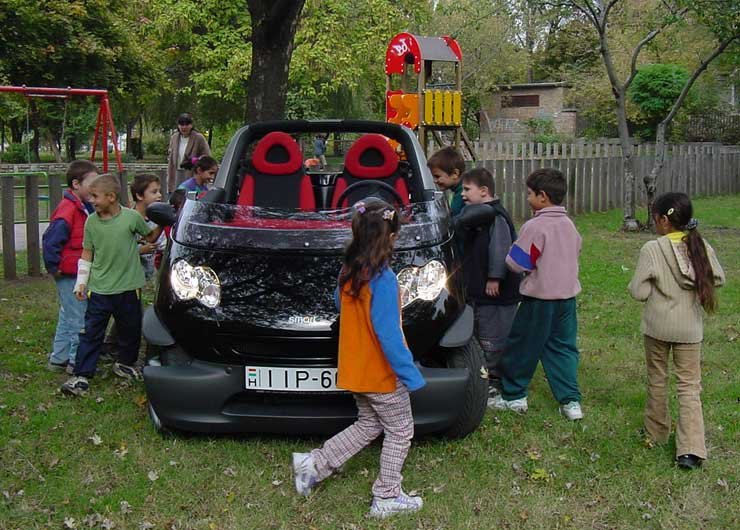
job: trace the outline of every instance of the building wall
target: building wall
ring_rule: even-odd
[[[529,131],[526,125],[527,120],[535,118],[552,118],[557,133],[574,137],[576,133],[576,112],[572,110],[564,110],[564,101],[567,87],[514,88],[497,92],[491,95],[487,103],[483,105],[483,111],[487,114],[487,119],[481,121],[481,135],[497,141],[525,141]],[[539,106],[521,107],[506,107],[502,105],[502,99],[514,96],[525,96],[528,95],[539,95]]]

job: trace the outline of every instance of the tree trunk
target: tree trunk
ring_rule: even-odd
[[[31,149],[31,161],[34,163],[40,163],[39,145],[40,147],[40,131],[38,127],[34,126],[32,130],[34,134],[31,140],[30,151]]]
[[[622,150],[623,166],[624,193],[623,198],[623,221],[622,230],[629,231],[635,231],[639,229],[639,225],[635,217],[636,212],[635,195],[635,168],[633,154],[633,149],[630,137],[626,116],[625,91],[616,91],[615,96],[617,107],[617,114],[619,137]]]
[[[11,135],[11,143],[22,143],[23,127],[19,120],[13,119],[8,124],[10,129]]]
[[[67,162],[71,162],[76,159],[77,141],[77,137],[76,133],[70,133],[67,137],[66,144]]]
[[[45,140],[53,154],[56,163],[62,163],[62,156],[59,148],[57,136],[48,129],[44,129]]]
[[[652,208],[655,198],[657,183],[657,179],[661,172],[665,163],[666,153],[666,143],[665,139],[667,124],[665,120],[659,124],[657,128],[655,150],[655,155],[652,169],[643,179],[646,191],[647,205],[647,212],[645,226],[652,230],[654,227],[654,222],[652,214]]]
[[[252,57],[250,74],[247,83],[247,98],[246,121],[251,122],[273,119],[280,119],[284,118],[289,67],[293,49],[293,40],[299,19],[305,0],[246,0],[251,17],[252,33],[251,37],[252,47]]]

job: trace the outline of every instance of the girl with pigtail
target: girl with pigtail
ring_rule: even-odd
[[[667,441],[672,426],[668,404],[668,375],[669,355],[672,351],[677,385],[679,415],[676,433],[676,461],[679,467],[686,469],[698,468],[707,457],[701,399],[701,346],[703,338],[703,312],[712,313],[718,308],[714,290],[725,282],[724,273],[711,246],[700,236],[689,197],[683,193],[666,193],[657,198],[651,211],[660,237],[643,245],[634,275],[628,287],[630,293],[636,300],[646,302],[641,321],[641,331],[644,336],[648,382],[648,398],[645,411],[644,428],[650,440],[659,443]]]
[[[198,196],[209,190],[208,185],[212,183],[218,170],[218,162],[213,158],[207,155],[203,155],[199,157],[194,157],[182,163],[182,168],[193,171],[193,176],[178,186],[178,189],[183,189],[187,192],[195,191]]]
[[[420,510],[423,503],[419,496],[406,494],[401,488],[402,470],[414,432],[414,426],[409,394],[424,386],[425,382],[406,343],[401,326],[401,314],[399,286],[390,264],[400,224],[398,211],[383,200],[369,200],[355,204],[352,222],[352,239],[345,252],[335,297],[340,316],[337,387],[352,391],[358,410],[357,422],[325,442],[323,446],[307,453],[293,453],[293,471],[296,489],[300,495],[308,495],[317,483],[329,477],[353,456],[369,444],[382,433],[384,437],[380,458],[380,472],[372,487],[373,498],[368,515],[379,518]]]

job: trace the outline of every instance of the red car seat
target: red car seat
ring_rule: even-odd
[[[342,200],[343,205],[338,204],[340,196],[350,185],[361,181],[376,180],[389,185],[395,189],[401,197],[404,206],[409,205],[409,191],[405,180],[399,170],[399,158],[384,136],[377,134],[365,134],[353,143],[345,155],[344,171],[337,179],[332,198],[331,204],[332,208],[344,208],[358,201],[372,193],[372,187],[363,187],[358,189],[356,193],[351,193]],[[376,194],[385,200],[392,203],[397,202],[396,198],[380,187]]]
[[[245,173],[237,200],[238,205],[280,208],[285,209],[315,210],[316,206],[314,193],[310,178],[304,171],[301,149],[295,139],[283,132],[276,131],[266,134],[256,145]]]

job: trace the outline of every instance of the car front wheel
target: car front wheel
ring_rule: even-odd
[[[488,393],[488,382],[485,359],[482,349],[476,338],[472,337],[468,343],[462,346],[450,348],[446,351],[446,363],[448,368],[466,368],[470,374],[465,394],[464,402],[461,407],[460,413],[456,421],[444,434],[450,438],[462,438],[474,431],[480,424],[486,412]]]

